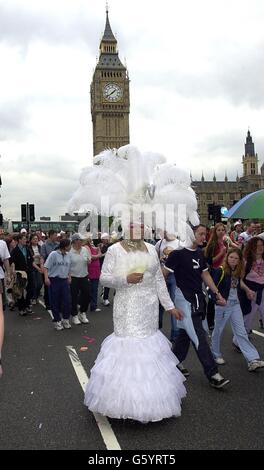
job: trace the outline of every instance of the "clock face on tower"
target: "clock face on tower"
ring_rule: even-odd
[[[109,83],[105,85],[103,89],[103,94],[104,98],[108,101],[113,102],[119,101],[122,97],[123,94],[122,89],[120,86],[114,83]]]

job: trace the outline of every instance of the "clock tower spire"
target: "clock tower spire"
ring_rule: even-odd
[[[93,126],[93,151],[95,156],[106,148],[117,148],[129,143],[129,112],[130,108],[129,87],[129,79],[127,70],[120,60],[118,54],[117,41],[111,29],[109,18],[108,5],[106,7],[106,18],[105,29],[100,44],[100,55],[95,69],[91,86],[91,110]]]

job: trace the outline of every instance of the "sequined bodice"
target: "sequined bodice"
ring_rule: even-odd
[[[147,255],[144,253],[140,258],[145,270],[142,284],[128,284],[126,280],[127,274],[125,267],[127,262],[127,270],[131,269],[131,262],[124,249],[118,242],[108,250],[103,266],[100,280],[102,284],[108,287],[113,287],[117,290],[114,299],[113,317],[114,321],[114,331],[116,335],[121,336],[146,337],[155,333],[158,328],[159,304],[159,298],[165,309],[169,309],[173,308],[173,304],[169,296],[159,263],[155,248],[150,244],[146,244],[148,251]]]

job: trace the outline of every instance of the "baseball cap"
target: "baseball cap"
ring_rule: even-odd
[[[23,227],[20,231],[20,233],[27,233],[27,230],[24,228]]]
[[[72,235],[71,240],[72,242],[77,240],[81,240],[81,236],[77,233],[76,233]]]
[[[101,236],[101,239],[109,238],[109,234],[105,232],[105,234],[104,232]]]
[[[237,221],[234,223],[234,227],[236,227],[238,225],[242,225],[242,223],[239,219],[239,221]]]

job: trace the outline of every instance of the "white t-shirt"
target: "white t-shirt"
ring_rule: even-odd
[[[0,240],[0,259],[1,259],[3,263],[3,261],[10,258],[9,250],[8,250],[6,242],[4,240]],[[0,267],[0,279],[4,279],[5,275],[4,271],[2,267]]]
[[[164,249],[167,248],[171,248],[169,249],[174,250],[179,249],[179,240],[177,239],[169,241],[165,240],[167,239],[164,239],[160,240],[156,243],[155,248],[159,257],[159,259],[167,255],[164,253]]]
[[[71,260],[70,271],[71,276],[79,278],[87,277],[88,275],[88,263],[91,259],[91,252],[82,246],[80,252],[77,251],[73,248],[71,248],[70,253]]]

